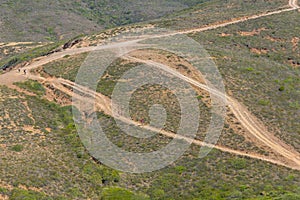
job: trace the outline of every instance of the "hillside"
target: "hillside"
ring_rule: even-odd
[[[61,12],[56,6],[68,5],[68,19],[70,12],[79,17],[77,22],[88,20],[99,32],[73,39],[69,36],[80,30],[66,31],[68,43],[64,40],[52,43],[0,43],[0,65],[9,66],[0,76],[0,199],[64,199],[141,200],[182,199],[221,200],[234,199],[257,200],[300,200],[300,102],[300,72],[300,13],[296,0],[218,1],[154,1],[150,3],[137,1],[86,1],[53,1],[48,8]],[[211,152],[203,158],[199,158],[199,151],[212,145],[205,139],[213,117],[222,117],[214,108],[214,95],[226,99],[225,114],[221,134]],[[152,84],[144,84],[132,92],[128,103],[130,115],[115,100],[123,99],[129,93],[125,87],[120,89],[125,93],[117,95],[115,91],[119,84],[127,84],[133,87],[139,84],[135,79],[148,80],[149,76],[144,70],[129,77],[128,72],[139,67],[152,69],[160,77]],[[158,151],[175,141],[177,145],[170,154],[161,154],[151,162],[147,159],[138,166],[122,152],[115,153],[114,148],[106,148],[106,138],[117,148],[137,156]],[[158,159],[171,157],[185,143],[191,144],[178,159],[160,170],[137,174],[136,169],[148,162],[149,168],[156,164]],[[182,106],[187,103],[179,100],[177,90],[183,96],[189,92],[185,85],[191,86],[200,116],[191,116],[191,111],[183,120]],[[192,61],[196,57],[192,47],[183,45],[181,35],[186,40],[192,39],[205,48],[207,54],[201,51],[200,62],[204,67],[199,71]],[[125,37],[114,37],[130,32],[138,36],[157,28],[171,29],[175,32],[159,32],[141,39],[127,42]],[[206,70],[211,71],[210,61],[215,63],[224,84],[224,96],[220,95],[222,88],[210,84],[219,77],[214,73],[211,78]],[[190,55],[176,54],[176,50],[161,49],[151,44],[166,38],[165,45],[187,50]],[[195,136],[191,137],[180,132],[182,120],[189,125],[197,122]],[[107,160],[101,159],[104,154],[112,160],[130,166],[132,171],[122,171],[107,164]],[[90,126],[98,121],[106,137],[94,135]],[[150,47],[136,49],[119,56],[120,50],[150,43]],[[165,84],[176,85],[175,89],[160,85],[159,79],[168,80]],[[107,68],[96,76],[102,63],[107,63]],[[151,21],[124,26],[120,25],[144,20]],[[40,6],[47,1],[30,2],[35,6]],[[150,137],[136,137],[135,133],[142,133]],[[152,8],[144,12],[143,4]],[[107,30],[98,30],[110,26],[118,26]],[[154,107],[159,105],[164,108],[161,112]],[[96,79],[94,87],[87,84]],[[124,12],[129,20],[122,21]],[[110,62],[115,53],[118,57]],[[46,36],[40,33],[40,40]],[[124,7],[134,11],[129,13]],[[52,19],[50,23],[60,23]],[[99,52],[93,52],[97,46]],[[98,148],[103,150],[97,154]]]
[[[98,1],[86,0],[79,1],[67,0],[62,1],[58,0],[49,1],[43,0],[38,1],[22,0],[5,0],[1,2],[0,13],[0,42],[33,41],[39,42],[46,41],[51,41],[61,39],[68,39],[77,35],[87,33],[91,33],[109,28],[132,23],[145,21],[158,18],[176,11],[188,8],[196,4],[200,4],[205,0],[195,0],[191,1],[181,0],[172,1],[168,0],[143,1],[137,0],[132,0],[120,1],[116,0],[112,1],[102,0]]]

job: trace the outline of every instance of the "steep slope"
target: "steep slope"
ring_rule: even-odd
[[[39,42],[73,37],[80,34],[97,32],[108,28],[139,22],[144,22],[149,20],[153,20],[170,15],[162,21],[153,22],[164,27],[174,28],[183,27],[193,27],[216,21],[224,20],[230,17],[236,17],[243,16],[245,13],[252,14],[263,11],[275,9],[279,7],[287,6],[286,0],[263,1],[265,0],[249,1],[245,1],[231,0],[227,1],[213,0],[157,0],[151,1],[141,0],[131,0],[121,1],[115,0],[111,1],[105,0],[79,0],[75,1],[69,0],[56,0],[50,1],[42,0],[38,1],[22,0],[5,0],[1,2],[0,13],[0,42],[31,41]]]
[[[41,41],[54,40],[64,38],[69,38],[75,35],[103,30],[104,28],[144,21],[157,18],[173,12],[187,8],[196,4],[202,3],[205,0],[192,0],[194,1],[178,0],[173,1],[167,0],[144,1],[134,0],[120,1],[116,0],[112,1],[103,0],[99,1],[85,0],[78,1],[66,0],[62,1],[58,0],[49,1],[45,0],[36,1],[24,0],[5,0],[1,2],[0,13],[0,42],[17,41]]]
[[[243,131],[243,127],[249,130],[244,135],[250,133],[265,144],[271,147],[269,152],[254,153],[237,145],[235,148],[218,144],[208,156],[202,159],[198,159],[199,147],[207,145],[199,139],[193,140],[191,148],[178,160],[162,170],[145,174],[119,173],[92,159],[79,140],[72,117],[70,107],[60,107],[70,104],[70,95],[79,90],[77,97],[89,102],[89,96],[96,95],[98,112],[97,116],[106,134],[117,147],[126,149],[128,144],[145,151],[165,145],[169,139],[175,137],[174,133],[158,131],[144,124],[122,118],[111,118],[109,100],[100,89],[101,95],[70,81],[89,51],[94,50],[94,46],[85,47],[80,45],[88,41],[83,41],[78,46],[35,59],[23,66],[29,73],[25,75],[15,70],[0,75],[0,153],[1,157],[0,174],[0,199],[17,199],[21,198],[34,199],[182,199],[300,199],[299,142],[299,127],[297,119],[299,118],[299,70],[298,66],[299,54],[298,35],[299,19],[298,7],[295,0],[290,0],[290,8],[286,0],[284,8],[279,8],[279,12],[249,16],[227,22],[222,21],[205,27],[198,27],[192,30],[182,30],[176,34],[188,34],[207,49],[217,64],[224,78],[232,111],[238,121],[233,120],[226,124],[234,134],[223,135],[230,137]],[[157,142],[136,140],[129,137],[116,124],[117,119],[158,133],[155,138]],[[126,59],[163,68],[186,81],[205,89],[218,92],[188,78],[182,72],[154,63],[162,60],[155,57],[148,60],[146,54],[137,53],[140,57],[132,55]],[[113,86],[114,75],[122,72],[122,64],[116,64],[117,70],[112,70],[104,76],[109,82],[99,81],[107,91]],[[286,162],[273,156],[272,151],[276,151],[295,163]],[[169,60],[178,60],[170,56]],[[36,69],[32,74],[28,71]],[[273,133],[279,138],[274,139]],[[185,70],[190,69],[183,66]]]

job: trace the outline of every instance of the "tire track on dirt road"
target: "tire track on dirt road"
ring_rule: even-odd
[[[253,136],[265,144],[291,161],[292,163],[285,164],[284,162],[273,160],[265,157],[238,151],[218,146],[213,147],[215,148],[230,153],[262,160],[294,169],[300,170],[300,164],[299,153],[294,150],[289,146],[285,144],[267,132],[265,132],[266,128],[256,120],[257,119],[248,112],[242,105],[230,97],[226,96],[226,99],[230,101],[230,106],[234,113],[245,126],[249,129]],[[24,76],[20,73],[18,73],[14,70],[0,75],[0,85],[12,86],[16,82],[24,81],[28,78],[37,79],[41,81],[51,81],[41,77],[35,76],[30,74],[30,70],[59,59],[67,55],[73,55],[96,50],[98,48],[108,48],[117,47],[119,48],[125,45],[132,44],[135,42],[133,40],[128,42],[101,46],[72,49],[68,49],[63,51],[54,53],[48,56],[42,57],[35,59],[28,65],[20,69],[23,70],[28,70],[28,75]],[[155,37],[163,37],[170,36],[173,34],[185,34],[210,30],[258,18],[290,11],[298,9],[297,0],[290,0],[289,5],[291,8],[255,15],[248,17],[244,17],[240,19],[233,19],[231,21],[185,31],[180,31],[175,33],[159,35]],[[75,94],[71,91],[66,89],[63,84],[75,87],[84,91],[86,90],[67,81],[53,79],[52,82],[56,88],[69,94]],[[198,87],[208,90],[213,93],[218,94],[218,91],[211,90],[208,86],[193,82],[193,80],[186,79],[192,84],[198,84]],[[203,141],[193,141],[193,143],[200,145],[209,145],[202,142]],[[99,107],[109,113],[108,103],[106,102],[106,107]],[[167,135],[177,137],[175,133],[163,133]],[[180,74],[184,79],[189,78]],[[152,131],[152,127],[144,127],[148,128]],[[185,140],[191,140],[193,139],[187,138]],[[104,97],[98,97],[98,100]],[[151,38],[156,36],[150,36]],[[79,95],[78,98],[82,98]],[[95,94],[86,92],[90,94]],[[126,121],[127,119],[122,119]]]
[[[300,8],[298,5],[298,0],[289,0],[289,5],[291,8],[265,13],[260,14],[256,15],[243,17],[239,19],[232,19],[227,22],[221,22],[217,24],[213,24],[207,26],[184,31],[178,31],[174,33],[163,34],[155,36],[149,36],[140,40],[145,40],[150,38],[161,37],[165,37],[180,34],[187,34],[197,32],[201,32],[227,26],[232,24],[236,24],[242,22],[248,21],[248,20],[260,18],[266,16],[277,14],[284,12],[292,11]],[[74,49],[67,49],[63,51],[54,53],[49,56],[40,57],[36,59],[33,59],[32,63],[27,66],[23,67],[22,66],[22,70],[26,69],[28,72],[32,69],[36,68],[43,65],[61,58],[67,55],[74,55],[86,52],[90,52],[99,49],[107,48],[111,45],[97,46],[85,47]],[[7,85],[11,86],[14,82],[18,82],[23,81],[26,79],[24,76],[20,76],[16,71],[13,70],[4,74],[0,74],[0,85]],[[113,44],[116,46],[119,44]]]
[[[107,115],[112,116],[116,119],[120,120],[130,125],[133,125],[144,129],[150,131],[172,138],[183,140],[192,144],[199,146],[204,146],[217,149],[221,151],[240,156],[247,157],[264,161],[274,164],[282,166],[296,170],[300,170],[300,166],[298,166],[278,160],[271,159],[266,156],[261,155],[253,153],[249,153],[237,150],[232,149],[222,146],[218,145],[214,145],[198,140],[179,135],[174,133],[163,130],[147,125],[143,125],[140,123],[132,120],[120,115],[112,115],[111,102],[110,98],[103,95],[83,86],[77,84],[71,81],[60,78],[56,79],[50,78],[52,79],[45,80],[53,85],[57,89],[81,101],[82,102],[86,102],[94,104],[98,108],[93,111],[103,111]],[[84,97],[73,91],[75,90],[85,95]],[[72,90],[68,88],[74,88]]]
[[[71,81],[59,78],[60,79],[52,78],[44,78],[40,76],[36,75],[28,75],[32,79],[37,80],[43,82],[48,82],[52,84],[55,88],[75,98],[85,101],[91,102],[91,97],[95,97],[96,97],[97,107],[107,115],[112,115],[111,109],[110,107],[111,103],[109,98],[101,94],[84,87],[85,86],[80,86]],[[211,144],[205,143],[201,141],[188,138],[172,133],[156,129],[152,127],[148,126],[143,126],[144,129],[159,133],[171,138],[175,138],[182,139],[199,146],[203,146],[212,147],[222,151],[238,155],[252,158],[261,160],[275,164],[287,167],[293,169],[300,170],[300,166],[286,163],[278,160],[271,159],[265,156],[243,152],[220,146],[212,146]],[[180,78],[194,85],[203,89],[208,90],[213,93],[217,95],[224,95],[217,91],[211,90],[208,86],[204,85],[193,80],[189,80],[189,78],[179,73],[175,74]],[[138,126],[142,126],[139,123],[126,118],[121,116],[113,116],[126,123]],[[89,97],[83,97],[75,93],[71,90],[66,88],[65,86],[75,89],[89,96]],[[33,68],[31,65],[30,69],[32,69],[39,66],[39,64],[35,64]],[[157,63],[152,63],[149,61],[146,62],[149,64],[153,64],[157,65]],[[170,73],[175,73],[172,71],[166,70]],[[290,156],[289,152],[284,156]],[[145,62],[142,60],[135,60],[141,62]],[[231,106],[231,108],[235,108],[235,106]],[[237,111],[239,114],[240,112],[238,109]],[[135,57],[130,59],[136,59]],[[45,63],[45,61],[39,63]],[[165,66],[164,69],[168,69]]]
[[[126,56],[125,59],[132,60],[136,62],[143,63],[150,65],[163,70],[201,89],[203,89],[211,93],[228,102],[228,105],[233,113],[236,117],[241,123],[251,134],[251,138],[256,139],[272,149],[275,152],[281,155],[287,159],[293,162],[295,167],[300,169],[300,153],[295,150],[290,146],[286,144],[274,136],[272,133],[268,132],[267,128],[254,116],[243,106],[237,101],[233,98],[217,90],[208,87],[208,86],[198,82],[190,78],[167,66],[163,64],[158,63],[151,60],[144,60],[129,56]]]

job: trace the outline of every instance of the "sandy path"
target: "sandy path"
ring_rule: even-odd
[[[50,78],[52,79],[43,79],[50,83],[57,89],[77,99],[81,102],[86,102],[90,103],[95,104],[97,110],[101,110],[106,114],[112,116],[111,101],[108,97],[82,86],[68,80],[62,79],[63,78],[56,79]],[[278,165],[284,166],[296,170],[300,170],[300,166],[288,162],[284,162],[280,160],[275,160],[262,155],[235,150],[223,146],[217,145],[212,145],[199,140],[194,139],[186,137],[170,132],[158,129],[147,125],[143,125],[140,123],[127,118],[120,115],[115,115],[114,118],[122,121],[128,124],[141,127],[147,130],[160,134],[164,135],[171,138],[181,139],[199,146],[204,146],[213,148],[236,155],[248,157],[261,160]],[[74,92],[69,88],[72,88],[78,92]],[[80,95],[77,93],[79,92],[84,94],[84,96]]]
[[[106,114],[112,116],[111,102],[110,98],[103,95],[83,86],[77,84],[71,81],[60,78],[44,78],[37,75],[31,75],[31,79],[37,80],[50,83],[53,87],[73,97],[73,98],[77,99],[81,102],[95,103],[96,109],[102,111]],[[275,160],[262,155],[235,150],[222,146],[209,144],[202,141],[193,139],[178,135],[174,133],[158,129],[147,125],[145,126],[137,122],[119,115],[113,117],[126,123],[144,128],[145,129],[160,134],[164,135],[170,138],[174,138],[181,139],[199,146],[205,146],[217,149],[226,152],[231,153],[236,155],[248,157],[261,160],[278,165],[284,166],[293,169],[300,170],[300,164],[299,166],[292,163],[279,160]],[[199,85],[197,85],[193,82],[190,83],[199,87]],[[84,96],[77,94],[79,93],[85,94]],[[168,72],[173,74],[173,72],[168,70]],[[142,62],[139,59],[135,61]],[[150,64],[156,64],[151,62]],[[238,108],[243,110],[244,108]],[[237,116],[239,120],[241,118]],[[75,90],[78,92],[73,92]],[[206,85],[200,84],[204,86]]]
[[[289,0],[289,6],[290,6],[295,9],[299,9],[300,7],[298,4],[298,0]]]
[[[225,22],[217,24],[210,25],[206,27],[197,28],[189,30],[184,31],[180,31],[173,33],[163,34],[156,36],[149,36],[152,37],[163,37],[175,35],[180,34],[185,34],[197,32],[201,32],[227,26],[229,25],[238,23],[267,16],[295,10],[300,8],[297,3],[298,3],[298,0],[289,0],[289,5],[291,8],[276,11],[245,17],[238,19],[233,19],[228,22]],[[86,47],[74,49],[68,49],[61,52],[57,52],[45,57],[41,57],[37,59],[34,59],[31,65],[27,66],[26,66],[21,70],[25,69],[29,70],[48,63],[63,57],[66,55],[72,55],[93,51],[93,50],[101,48],[101,46],[97,46],[99,47]],[[10,71],[10,72],[0,75],[0,85],[11,85],[15,82],[19,82],[25,80],[26,78],[27,77],[23,76],[15,71]],[[105,45],[109,47],[107,48],[114,46],[118,46],[118,44],[114,44],[114,45]],[[123,45],[127,43],[126,42],[121,44]],[[145,38],[143,39],[147,39],[149,38]]]
[[[36,59],[33,60],[29,65],[22,67],[20,73],[16,70],[13,70],[6,73],[0,75],[0,85],[5,85],[10,86],[14,84],[12,83],[23,81],[30,77],[30,70],[46,64],[64,57],[64,56],[69,55],[73,55],[92,51],[96,48],[94,47],[84,47],[86,48],[70,49],[69,49],[65,51],[54,53],[49,56],[40,57]],[[24,74],[23,70],[27,69],[27,75],[24,75]]]
[[[230,149],[224,147],[216,146],[214,148],[227,152],[239,155],[251,157],[291,168],[300,170],[300,158],[299,153],[289,146],[278,139],[266,130],[266,128],[243,106],[231,97],[225,95],[231,109],[235,115],[240,121],[244,127],[248,129],[252,136],[271,148],[276,152],[288,159],[292,163],[286,164],[283,162],[270,159],[264,156],[256,155]],[[96,96],[97,101],[102,102],[97,106],[107,114],[111,114],[110,101],[107,97],[88,90],[69,81],[61,79],[56,79],[48,80],[41,77],[35,76],[29,73],[30,70],[38,67],[61,58],[67,55],[74,55],[95,50],[97,47],[87,47],[75,49],[70,49],[33,60],[31,64],[22,68],[20,73],[14,70],[4,74],[0,75],[0,85],[12,86],[14,82],[19,82],[29,78],[52,82],[56,88],[70,95],[74,93],[63,86],[75,87],[75,89],[82,90],[84,93]],[[246,17],[239,19],[235,19],[231,21],[196,29],[157,36],[160,37],[168,36],[174,34],[184,34],[209,30],[214,29],[249,20],[298,9],[297,0],[290,0],[289,4],[292,8]],[[177,72],[165,66],[161,68],[196,86],[215,94],[223,97],[223,94],[208,87]],[[102,49],[109,48],[127,46],[131,44],[136,44],[136,41],[130,41],[117,44],[112,44],[101,47]],[[182,137],[176,135],[176,134],[153,129],[153,127],[144,126],[144,128],[156,132],[172,137]],[[198,145],[205,146],[210,146],[200,141],[187,138],[182,138],[184,139]],[[138,125],[137,123],[119,116],[121,120]],[[27,69],[28,74],[26,76],[22,74],[22,69]],[[148,64],[154,64],[156,67],[161,65],[156,63],[151,63],[147,60]],[[83,98],[80,96],[76,96],[76,98]]]
[[[300,153],[295,150],[290,146],[286,144],[277,138],[271,133],[267,129],[264,125],[243,106],[237,101],[233,98],[216,90],[210,88],[206,85],[200,83],[186,76],[171,68],[166,65],[149,60],[144,60],[133,57],[128,56],[124,58],[130,59],[140,63],[144,63],[161,69],[189,83],[195,86],[205,90],[227,101],[230,108],[233,113],[239,121],[243,126],[245,128],[251,133],[250,137],[259,141],[265,145],[269,147],[275,152],[281,155],[295,164],[295,166],[300,168]]]
[[[8,47],[20,45],[27,45],[34,44],[34,42],[11,42],[9,43],[0,43],[0,48],[4,47]],[[40,44],[42,44],[41,42]]]
[[[275,11],[265,13],[249,16],[247,16],[239,18],[228,20],[230,21],[221,22],[214,24],[209,25],[205,27],[198,28],[187,30],[175,32],[174,33],[164,34],[156,36],[157,37],[163,37],[175,35],[180,34],[186,34],[200,32],[211,30],[219,28],[228,26],[229,25],[235,24],[243,22],[250,20],[257,19],[263,17],[269,16],[282,13],[291,11],[296,10],[300,8],[297,3],[298,3],[298,0],[289,0],[289,6],[292,8],[283,9]]]

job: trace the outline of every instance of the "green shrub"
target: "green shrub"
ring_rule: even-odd
[[[241,158],[236,158],[238,159],[232,159],[231,161],[231,165],[233,168],[238,170],[246,168],[247,164],[246,160],[245,160]]]
[[[30,191],[19,189],[14,189],[12,192],[11,196],[10,197],[11,200],[47,200],[50,199],[48,200],[52,199],[50,198],[45,195],[44,194],[32,191]]]
[[[254,68],[250,67],[246,68],[247,71],[254,71]]]
[[[175,169],[177,172],[181,174],[182,173],[186,171],[186,167],[182,166],[176,166]]]
[[[289,106],[296,109],[300,109],[300,105],[298,101],[296,101],[291,103],[290,102]]]
[[[197,96],[198,101],[199,100],[203,99],[203,96],[199,95],[200,96]]]
[[[9,191],[5,188],[0,187],[0,194],[8,194]]]
[[[284,85],[283,87],[282,85],[279,89],[279,91],[284,91],[285,89]]]
[[[258,104],[264,106],[266,106],[270,104],[270,101],[268,100],[264,100],[262,99],[258,101]]]
[[[15,85],[17,85],[19,87],[34,93],[38,95],[39,96],[40,96],[44,95],[46,90],[45,89],[38,81],[32,80],[27,80],[27,81],[19,83],[15,83]]]
[[[164,190],[160,189],[156,189],[152,192],[151,197],[153,199],[164,199],[162,198],[166,195],[165,194]]]
[[[285,194],[277,198],[273,198],[276,200],[299,200],[300,199],[300,195],[298,194],[294,194],[288,193],[290,194]]]
[[[104,188],[102,194],[102,200],[145,200],[150,198],[145,195],[143,194],[136,194],[131,191],[128,190],[123,188],[115,187],[111,187],[109,188]]]
[[[18,152],[22,152],[24,148],[22,145],[19,144],[14,146],[10,149],[13,151]]]

